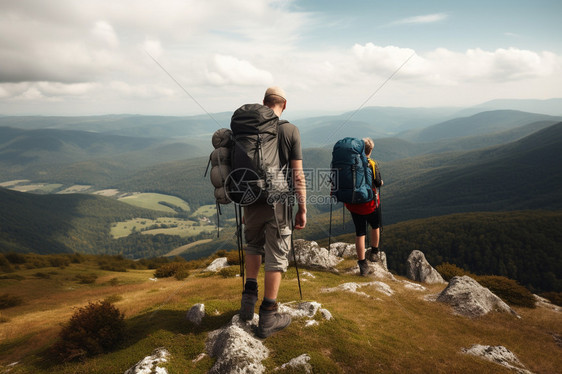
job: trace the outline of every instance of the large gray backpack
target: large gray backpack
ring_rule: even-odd
[[[289,188],[286,177],[286,164],[283,169],[280,164],[278,134],[280,122],[278,117],[271,108],[258,104],[247,104],[236,110],[231,119],[231,127],[233,143],[230,163],[232,170],[226,182],[228,197],[234,202],[243,206],[258,203],[272,203],[287,197]]]

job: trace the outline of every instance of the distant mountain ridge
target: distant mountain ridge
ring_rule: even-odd
[[[497,110],[482,112],[468,117],[456,118],[418,130],[412,130],[398,135],[399,138],[415,142],[428,142],[469,136],[473,136],[509,130],[532,123],[542,121],[550,121],[554,123],[562,120],[561,116],[553,116],[510,110]]]
[[[61,166],[70,167],[84,163],[89,163],[95,159],[101,164],[106,163],[116,165],[117,161],[121,163],[122,167],[121,175],[128,169],[143,167],[160,162],[183,159],[199,155],[207,151],[196,142],[175,142],[162,138],[135,137],[74,130],[44,129],[32,130],[24,130],[7,127],[0,127],[0,178],[6,179],[23,177],[33,179],[43,175],[49,175],[53,179],[60,174]]]
[[[456,212],[512,210],[519,209],[562,209],[562,174],[560,168],[562,164],[562,122],[511,143],[468,152],[454,152],[424,156],[414,159],[411,163],[396,161],[381,166],[381,170],[389,170],[383,177],[385,181],[384,194],[385,210],[392,223],[406,218],[426,217]]]

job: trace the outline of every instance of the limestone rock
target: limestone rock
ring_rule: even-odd
[[[302,274],[302,276],[304,276],[314,279],[317,277],[315,276],[311,273],[307,271],[303,271]]]
[[[314,241],[306,241],[302,239],[298,239],[294,241],[295,255],[299,266],[303,266],[327,270],[333,270],[337,264],[344,259],[335,256],[326,249],[321,247]],[[293,255],[292,251],[289,251],[288,256],[289,261],[293,262]]]
[[[275,371],[282,369],[293,369],[301,373],[312,373],[312,367],[309,362],[311,358],[308,354],[303,354],[299,356],[290,360],[290,361],[275,369]]]
[[[387,271],[388,271],[387,260],[386,253],[383,251],[379,251],[378,256],[379,256],[379,260],[375,263],[378,264],[379,264],[381,268]],[[368,258],[370,257],[371,249],[367,249],[365,253],[366,258]]]
[[[476,344],[469,348],[463,348],[462,352],[466,354],[477,356],[496,363],[515,371],[520,374],[531,374],[513,353],[508,349],[502,346],[488,346]]]
[[[331,254],[337,257],[348,258],[356,256],[356,249],[355,244],[350,244],[342,242],[337,242],[335,243],[331,243],[330,246],[329,250],[330,254]]]
[[[389,296],[393,295],[394,291],[385,283],[378,281],[374,281],[372,282],[356,283],[352,282],[344,283],[336,287],[324,289],[323,288],[322,292],[333,292],[342,291],[354,293],[369,297],[371,296],[366,293],[358,290],[360,288],[368,286],[372,286],[376,288],[380,292],[384,293],[385,295]]]
[[[440,274],[430,265],[426,259],[424,253],[418,250],[412,251],[407,260],[407,277],[412,280],[419,282],[433,284],[446,283]]]
[[[215,363],[208,373],[214,374],[237,373],[265,373],[265,367],[261,362],[269,356],[269,351],[259,339],[255,338],[252,330],[257,328],[258,318],[258,314],[255,315],[253,320],[247,322],[241,321],[237,313],[228,324],[223,328],[209,332],[206,344],[206,348],[210,355],[216,359]]]
[[[197,325],[200,325],[204,316],[205,316],[205,308],[204,304],[195,304],[188,312],[186,316],[186,319],[191,322]]]
[[[386,255],[384,251],[379,251],[379,261],[373,262],[366,260],[369,268],[368,277],[371,277],[381,279],[386,279],[396,281],[396,279],[393,274],[389,272],[387,266]],[[353,269],[349,272],[356,274],[359,274],[359,266],[355,265]],[[370,250],[367,250],[365,256],[369,259]]]
[[[562,311],[562,308],[552,303],[547,299],[539,296],[535,294],[533,294],[533,296],[535,300],[535,305],[538,307],[549,309],[558,312]]]
[[[229,266],[228,262],[226,257],[221,257],[216,259],[204,270],[210,272],[215,272],[221,270],[221,269]]]
[[[320,303],[313,301],[308,301],[306,302],[301,302],[294,306],[295,302],[291,302],[287,303],[279,304],[279,312],[290,315],[293,318],[304,318],[309,320],[305,324],[306,328],[307,327],[320,323],[314,319],[317,313],[319,312],[324,320],[330,321],[333,318],[331,313],[326,309],[324,309]]]
[[[279,308],[279,312],[288,314],[295,318],[308,317],[313,317],[321,307],[320,303],[313,301],[309,302],[301,302],[295,307],[290,306],[295,302],[280,304]]]
[[[167,357],[171,354],[164,348],[158,348],[153,351],[152,355],[146,357],[127,370],[124,374],[166,374],[168,373],[166,369],[161,367],[156,366],[163,362],[167,362]]]
[[[410,282],[405,280],[401,281],[404,285],[404,287],[413,290],[420,291],[424,291],[428,290],[423,286],[417,283]]]
[[[323,308],[319,309],[319,310],[322,315],[324,319],[330,321],[333,317],[330,311],[326,309]]]
[[[468,276],[454,276],[451,280],[446,288],[437,296],[437,301],[446,303],[452,306],[456,313],[470,317],[479,317],[492,311],[507,312],[517,315],[508,305],[488,289],[482,286],[475,280]]]

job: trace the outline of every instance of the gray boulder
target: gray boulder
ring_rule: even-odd
[[[228,262],[226,257],[222,257],[215,259],[205,270],[205,271],[210,272],[215,272],[221,270],[221,269],[229,266]]]
[[[378,253],[379,259],[378,261],[374,262],[367,260],[368,268],[368,277],[396,281],[396,279],[393,274],[388,271],[387,264],[386,256],[385,252],[381,251]],[[360,273],[358,264],[355,265],[347,272],[359,275]],[[370,254],[370,250],[367,250],[365,255],[368,260]]]
[[[326,249],[321,247],[314,241],[308,241],[301,239],[294,240],[295,255],[298,265],[307,267],[333,271],[336,265],[343,260],[343,259],[332,254]],[[289,251],[288,256],[289,261],[293,262],[293,255],[292,251]]]
[[[438,295],[436,300],[448,304],[452,306],[456,313],[470,317],[479,317],[492,311],[507,312],[517,316],[517,314],[503,301],[499,297],[492,293],[489,289],[482,286],[476,281],[468,276],[456,276],[451,279],[448,286]]]
[[[440,274],[430,265],[426,259],[424,253],[418,250],[412,251],[407,260],[407,277],[412,280],[419,282],[433,284],[446,283]]]
[[[152,355],[146,357],[127,370],[124,374],[150,374],[154,373],[159,374],[166,374],[168,373],[166,369],[161,367],[156,366],[160,363],[167,362],[167,358],[171,355],[165,348],[158,348],[153,351]]]
[[[473,355],[496,363],[515,371],[520,374],[531,374],[513,353],[508,349],[502,346],[488,346],[476,344],[469,348],[463,348],[462,353]]]
[[[308,354],[303,354],[299,356],[290,360],[290,361],[275,369],[275,371],[286,369],[291,369],[296,371],[300,373],[313,373],[312,367],[309,362],[311,358]]]
[[[212,374],[237,373],[235,374],[244,373],[252,374],[265,372],[265,367],[261,362],[269,356],[269,351],[259,339],[255,338],[252,330],[257,328],[258,318],[257,313],[252,321],[245,322],[240,319],[237,313],[228,324],[223,328],[209,332],[206,344],[206,349],[212,357],[216,358],[216,362],[208,372]]]
[[[204,316],[205,316],[205,308],[204,304],[195,304],[188,312],[186,316],[186,319],[196,325],[200,325]]]
[[[350,244],[343,242],[337,242],[335,243],[331,243],[330,246],[329,250],[330,254],[331,254],[337,257],[348,258],[356,256],[356,249],[355,244]]]

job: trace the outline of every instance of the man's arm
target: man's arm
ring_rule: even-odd
[[[302,160],[291,160],[290,165],[292,173],[293,183],[295,193],[297,200],[298,206],[298,210],[295,219],[295,224],[294,228],[298,230],[305,228],[306,224],[306,183],[305,176],[302,169]]]

